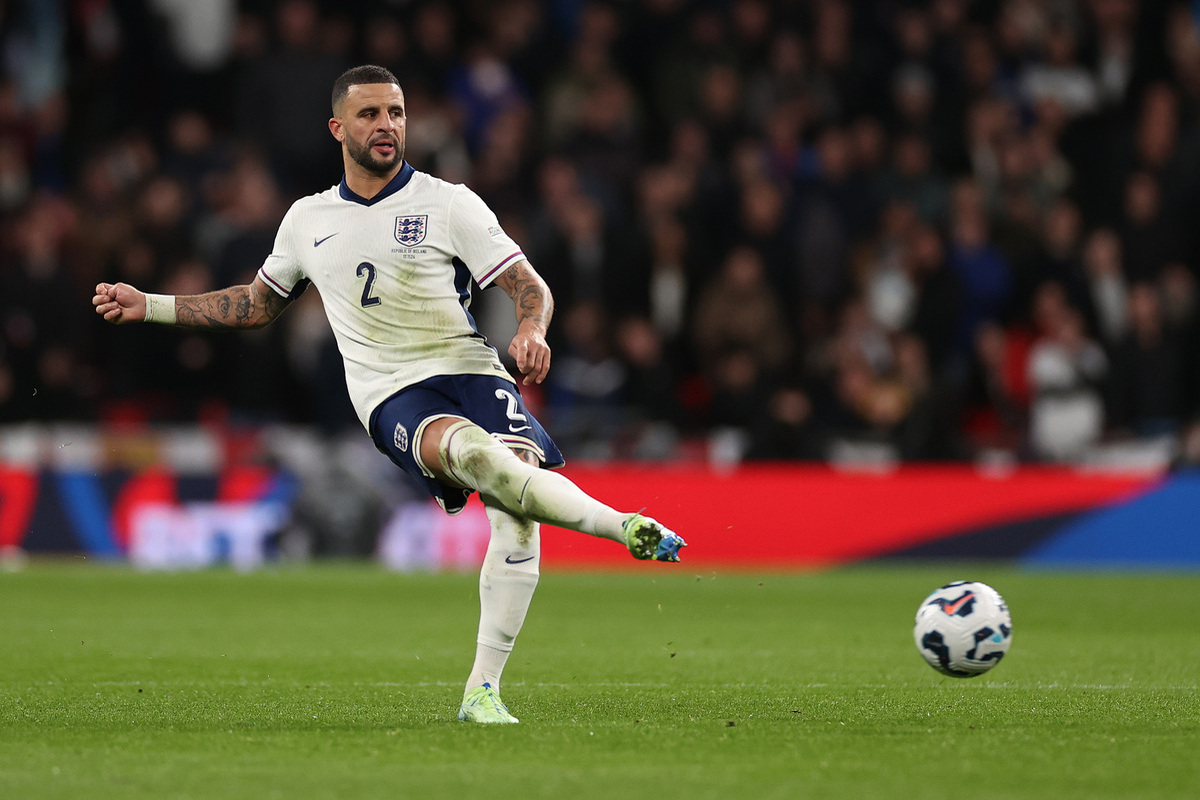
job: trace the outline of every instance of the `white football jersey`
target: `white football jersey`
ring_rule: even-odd
[[[481,374],[511,378],[469,313],[471,279],[484,288],[505,269],[526,257],[500,226],[495,215],[472,190],[417,171],[407,164],[379,194],[368,200],[353,193],[344,181],[328,190],[296,201],[282,220],[272,252],[257,274],[283,297],[295,297],[311,282],[318,289],[342,356],[350,398],[365,428],[375,407],[401,389],[436,375]]]

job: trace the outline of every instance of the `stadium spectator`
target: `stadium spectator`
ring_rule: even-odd
[[[664,422],[669,430],[679,430],[685,422],[678,394],[678,379],[669,356],[669,347],[651,320],[641,316],[630,316],[620,321],[617,327],[616,343],[619,356],[625,368],[626,378],[623,388],[623,397],[626,413],[635,423],[643,420],[661,427]]]
[[[780,371],[792,354],[791,338],[780,334],[788,329],[777,294],[769,283],[761,254],[749,247],[737,247],[730,251],[719,274],[701,290],[694,313],[693,339],[697,362],[713,370],[713,375],[728,373],[728,362],[750,361],[756,376]]]
[[[689,243],[685,227],[673,218],[665,218],[654,223],[648,232],[649,240],[642,275],[646,288],[644,307],[659,336],[672,345],[677,345],[683,335],[689,297],[692,286],[691,274],[695,271],[689,267]],[[637,293],[638,286],[631,286],[631,310],[638,310]]]
[[[1084,241],[1082,257],[1088,302],[1082,307],[1094,309],[1095,329],[1105,344],[1112,347],[1124,334],[1128,322],[1127,303],[1127,285],[1122,255],[1122,247],[1119,237],[1111,229],[1099,228],[1089,233]]]
[[[977,192],[972,184],[962,183],[958,188],[950,228],[950,236],[947,252],[947,265],[960,287],[962,303],[959,310],[954,349],[960,354],[968,350],[979,325],[986,321],[1002,320],[1009,311],[1014,289],[1014,278],[1008,257],[991,240],[990,225]]]
[[[1178,431],[1183,420],[1184,379],[1186,371],[1181,344],[1177,332],[1166,324],[1158,288],[1153,284],[1135,283],[1129,290],[1129,331],[1114,351],[1108,381],[1109,393],[1108,424],[1118,432],[1141,437],[1160,436]]]
[[[745,83],[745,111],[748,123],[755,128],[766,131],[771,117],[781,110],[793,116],[807,113],[808,87],[807,64],[807,43],[794,29],[785,28],[774,32],[765,51],[768,55],[766,61],[749,71]]]
[[[985,322],[975,332],[973,371],[963,395],[961,419],[962,434],[970,451],[980,452],[997,451],[1028,455],[1028,427],[1030,382],[1028,372],[1028,353],[1031,342],[1027,331],[1007,330],[995,322]]]
[[[1082,262],[1083,236],[1083,219],[1077,205],[1066,199],[1057,199],[1039,220],[1037,248],[1030,271],[1031,275],[1043,280],[1052,280],[1062,285],[1066,290],[1070,302],[1084,314],[1090,331],[1098,331],[1095,308],[1091,300]],[[1027,308],[1030,295],[1025,298]]]
[[[337,180],[337,174],[328,166],[328,140],[317,126],[296,126],[293,120],[320,118],[326,112],[324,94],[330,75],[337,75],[349,65],[349,53],[322,52],[321,37],[327,23],[314,0],[281,0],[273,8],[273,35],[265,51],[247,60],[238,79],[233,113],[234,129],[240,138],[255,145],[269,158],[273,174],[289,195],[298,196],[311,190],[313,186],[330,185]]]
[[[484,149],[489,130],[497,116],[525,106],[529,102],[528,91],[507,63],[495,53],[489,40],[479,39],[470,45],[464,59],[449,75],[448,92],[460,116],[463,132],[470,151],[476,155]]]
[[[842,306],[836,331],[828,344],[828,359],[823,408],[836,435],[845,440],[887,445],[893,457],[899,457],[902,449],[913,451],[925,449],[920,433],[910,434],[908,443],[903,441],[909,421],[919,399],[932,389],[932,380],[924,346],[918,337],[892,334],[872,317],[867,301],[860,297],[852,297]]]
[[[547,418],[563,441],[577,447],[592,445],[603,448],[603,452],[592,452],[593,456],[611,456],[607,444],[615,440],[626,417],[623,398],[627,378],[624,365],[617,355],[612,333],[613,323],[603,307],[597,302],[584,300],[562,308],[559,323],[561,334],[556,339],[554,371],[544,386]]]
[[[1129,175],[1125,186],[1123,222],[1119,230],[1126,275],[1130,281],[1155,281],[1160,271],[1169,263],[1178,260],[1182,254],[1180,229],[1171,222],[1168,210],[1163,207],[1161,185],[1155,177],[1145,171],[1136,171]]]
[[[620,280],[630,262],[627,250],[621,246],[628,241],[614,232],[608,224],[600,204],[581,192],[567,196],[555,210],[555,226],[551,240],[538,249],[537,256],[546,266],[547,280],[553,280],[560,293],[562,306],[567,307],[588,301],[597,303],[604,313],[611,315],[620,314],[626,307],[628,281]],[[634,291],[635,304],[638,294]]]
[[[1093,74],[1078,60],[1078,43],[1072,23],[1065,21],[1049,24],[1040,44],[1041,58],[1025,66],[1019,77],[1020,89],[1023,101],[1033,107],[1050,100],[1058,105],[1069,118],[1094,112],[1100,106],[1100,92]]]
[[[779,264],[788,266],[782,285],[802,308],[809,304],[827,305],[840,299],[847,287],[847,255],[853,236],[860,235],[871,226],[863,219],[858,199],[853,193],[853,148],[844,128],[830,125],[819,134],[811,155],[814,161],[810,169],[803,171],[795,182],[794,197],[790,201],[789,225],[792,229],[794,255],[775,253],[761,247],[771,265]],[[775,203],[782,211],[787,198],[781,192]],[[764,198],[751,198],[755,204],[761,204]]]
[[[542,141],[553,150],[564,146],[581,126],[586,106],[593,92],[607,81],[618,79],[620,75],[614,62],[612,47],[616,27],[615,10],[607,5],[591,3],[582,10],[578,34],[569,49],[565,64],[560,65],[547,80],[541,97]]]
[[[755,460],[820,460],[829,456],[828,427],[822,424],[810,394],[802,386],[785,384],[776,389],[768,398],[765,412],[752,419],[749,425],[749,439],[745,451],[745,458]]]
[[[83,364],[76,343],[84,340],[78,318],[62,312],[61,299],[74,295],[74,280],[66,265],[66,244],[74,223],[73,211],[62,199],[40,194],[10,225],[8,246],[0,264],[0,348],[5,366],[7,390],[5,417],[11,421],[34,417],[75,420],[87,417],[86,399],[93,390],[94,373]]]
[[[1082,315],[1067,304],[1063,290],[1057,284],[1045,284],[1039,289],[1034,301],[1043,335],[1034,343],[1029,356],[1029,377],[1032,395],[1030,410],[1030,442],[1033,453],[1039,458],[1054,461],[1066,461],[1082,457],[1088,448],[1101,440],[1105,418],[1102,386],[1108,372],[1108,361],[1101,347],[1087,336]]]
[[[947,219],[949,198],[948,187],[933,162],[929,142],[919,134],[905,133],[893,140],[892,158],[885,190],[888,199],[911,204],[922,220],[935,224],[943,223]]]

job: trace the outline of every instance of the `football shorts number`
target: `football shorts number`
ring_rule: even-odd
[[[503,389],[496,389],[495,396],[499,399],[505,400],[507,404],[506,416],[511,420],[509,427],[510,432],[515,433],[525,430],[531,429],[526,416],[520,412],[517,397],[511,393]]]

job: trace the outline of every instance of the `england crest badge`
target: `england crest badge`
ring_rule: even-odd
[[[412,215],[396,217],[395,239],[402,245],[409,247],[413,247],[421,243],[426,236],[428,215]]]

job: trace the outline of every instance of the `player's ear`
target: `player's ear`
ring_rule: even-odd
[[[333,116],[328,122],[329,129],[334,138],[339,142],[343,142],[345,138],[344,128],[341,119]]]

